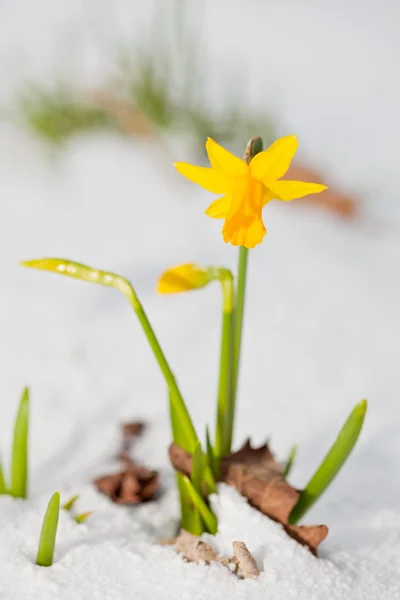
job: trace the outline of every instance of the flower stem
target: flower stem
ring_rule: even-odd
[[[227,435],[225,453],[229,453],[231,449],[233,437],[235,416],[237,392],[238,384],[242,338],[246,288],[248,260],[248,249],[242,245],[239,250],[237,285],[236,308],[234,327],[233,359],[232,380],[232,387]],[[242,159],[248,164],[254,156],[263,150],[263,143],[260,137],[256,136],[249,141]]]
[[[233,436],[235,413],[240,361],[243,324],[247,275],[248,255],[248,249],[244,247],[240,247],[239,251],[236,308],[234,326],[233,355],[232,386],[227,434],[225,453],[230,453]]]
[[[217,419],[215,443],[215,452],[217,459],[221,458],[225,453],[229,434],[229,429],[231,406],[230,400],[232,396],[231,390],[232,382],[232,351],[233,329],[234,292],[232,275],[228,270],[224,270],[224,275],[221,279],[223,298],[222,332],[221,339],[220,366],[219,385],[217,411]]]

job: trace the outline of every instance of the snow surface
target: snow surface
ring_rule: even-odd
[[[234,539],[244,540],[256,556],[263,573],[258,581],[238,581],[221,567],[184,564],[170,549],[154,546],[153,541],[174,531],[177,508],[166,453],[169,440],[165,387],[136,319],[124,297],[111,290],[19,268],[18,260],[49,255],[64,256],[124,274],[133,281],[175,371],[199,432],[214,419],[220,320],[220,292],[217,285],[193,296],[157,297],[153,291],[158,274],[167,266],[188,261],[235,266],[236,252],[221,242],[219,224],[202,216],[211,196],[180,179],[169,163],[187,157],[176,142],[164,150],[102,135],[72,140],[62,152],[50,155],[45,147],[12,125],[0,126],[1,248],[0,336],[1,452],[8,464],[12,424],[21,388],[28,383],[32,391],[31,465],[30,500],[26,502],[0,498],[0,599],[11,600],[163,598],[252,598],[325,600],[392,599],[400,596],[400,453],[399,424],[400,289],[398,273],[400,239],[394,204],[396,181],[395,166],[375,149],[378,166],[373,170],[366,138],[347,131],[335,109],[335,98],[321,96],[314,103],[334,116],[321,132],[327,117],[310,120],[304,103],[287,111],[285,132],[298,132],[303,153],[320,154],[350,189],[379,190],[384,213],[349,224],[303,206],[274,204],[267,207],[264,217],[269,232],[264,244],[252,251],[236,444],[251,432],[256,443],[272,435],[272,445],[282,460],[294,442],[301,448],[291,479],[294,485],[304,486],[354,404],[366,396],[370,402],[366,425],[356,450],[338,479],[307,516],[306,523],[326,523],[331,530],[317,560],[283,534],[279,526],[251,510],[232,490],[224,488],[216,503],[221,531],[214,543],[227,554]],[[95,492],[87,482],[111,468],[118,441],[117,424],[131,418],[145,418],[151,425],[134,452],[147,465],[162,469],[164,493],[159,502],[133,509],[117,508]],[[80,15],[79,3],[71,3],[69,16],[54,13],[54,4],[42,1],[41,27],[36,20],[26,28],[18,10],[27,7],[21,0],[4,9],[2,44],[10,43],[1,63],[6,94],[24,70],[8,69],[12,49],[19,48],[23,65],[51,62],[62,22],[75,23]],[[61,516],[56,562],[50,570],[33,565],[43,512],[54,489],[60,489],[64,500],[80,492],[79,511],[96,510],[85,525],[77,525],[67,513]],[[392,21],[389,17],[374,39],[382,62]],[[344,120],[358,114],[357,84],[349,80],[353,108]],[[393,117],[388,106],[378,136],[387,136]],[[347,37],[345,20],[334,21],[343,42]],[[392,194],[386,195],[379,183],[390,179]],[[336,130],[331,157],[329,130]],[[370,23],[374,23],[376,9],[371,4]],[[361,89],[368,79],[360,74]]]

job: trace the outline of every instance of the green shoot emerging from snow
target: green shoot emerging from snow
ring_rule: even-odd
[[[1,462],[0,463],[0,495],[8,494],[7,493],[7,487],[5,481],[3,469]]]
[[[319,498],[327,488],[339,472],[352,451],[356,443],[362,428],[367,408],[367,401],[363,400],[358,404],[355,407],[343,427],[334,443],[317,470],[303,491],[297,504],[290,515],[289,522],[293,524],[297,523],[301,518]]]
[[[22,395],[15,423],[12,451],[11,474],[11,495],[15,497],[27,498],[28,472],[28,442],[29,420],[29,389],[25,388]]]
[[[41,531],[37,556],[36,563],[37,565],[47,567],[52,565],[53,561],[60,508],[60,495],[57,491],[50,500],[44,517]]]
[[[79,498],[79,495],[74,495],[76,496],[71,497],[62,507],[63,510],[70,511],[73,507]]]

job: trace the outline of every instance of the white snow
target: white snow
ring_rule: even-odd
[[[350,189],[373,192],[377,207],[372,210],[366,193],[363,198],[368,218],[349,224],[300,205],[268,205],[264,215],[269,234],[262,246],[252,251],[236,444],[251,432],[256,443],[268,437],[282,460],[293,442],[301,447],[292,477],[293,485],[302,486],[318,464],[354,404],[366,396],[370,404],[365,427],[356,450],[341,475],[305,519],[309,523],[326,523],[331,530],[317,560],[283,534],[279,527],[246,506],[234,491],[223,487],[215,505],[221,520],[217,548],[229,554],[232,540],[242,539],[255,554],[263,573],[258,581],[238,581],[221,567],[186,564],[169,549],[155,546],[153,541],[174,531],[177,508],[166,453],[169,438],[165,387],[136,319],[124,297],[110,290],[20,268],[18,260],[48,255],[63,256],[124,274],[133,281],[178,378],[199,432],[214,419],[221,297],[217,285],[201,293],[158,298],[153,291],[158,274],[170,265],[188,261],[235,266],[236,252],[221,242],[219,224],[202,216],[211,196],[178,178],[170,161],[189,158],[173,145],[166,151],[105,135],[73,139],[62,152],[52,155],[36,140],[10,124],[0,129],[1,248],[0,337],[0,433],[2,458],[8,463],[12,424],[21,388],[28,383],[32,391],[31,474],[29,502],[0,498],[0,599],[23,600],[61,599],[269,598],[273,600],[392,600],[400,595],[400,452],[399,423],[400,289],[398,273],[400,242],[396,217],[396,122],[389,106],[359,104],[368,84],[365,71],[346,81],[348,112],[335,111],[334,78],[352,71],[326,60],[327,48],[322,53],[329,68],[323,86],[313,89],[313,104],[309,105],[306,85],[287,89],[284,74],[299,65],[290,53],[278,55],[275,77],[281,77],[281,90],[293,92],[295,100],[286,98],[284,131],[298,132],[303,153],[320,155],[320,161]],[[66,51],[55,54],[60,33],[83,17],[77,2],[63,16],[53,3],[40,2],[34,10],[44,20],[25,27],[20,13],[26,2],[2,4],[2,49],[8,49],[0,63],[5,98],[28,69],[65,60]],[[96,493],[87,482],[111,467],[121,420],[141,417],[151,426],[135,450],[138,458],[162,471],[165,494],[159,502],[133,509],[118,508]],[[49,497],[58,488],[65,500],[80,492],[79,511],[96,510],[85,525],[77,525],[68,514],[62,512],[54,566],[48,570],[33,565],[43,513]],[[311,0],[307,5],[316,22],[328,22],[341,41],[338,53],[351,44],[346,20],[327,18]],[[383,62],[396,38],[390,35],[393,18],[374,30],[375,59]],[[371,4],[356,32],[358,48],[367,48],[366,34],[376,21],[379,7]],[[270,5],[278,26],[269,31],[266,42],[272,47],[292,2]],[[379,112],[383,124],[375,130],[373,158],[367,143],[371,121]],[[301,57],[312,65],[313,39],[301,46]],[[122,1],[114,15],[131,10]],[[391,80],[391,102],[400,92]],[[300,12],[295,16],[304,26],[310,21]],[[80,75],[99,73],[90,64]],[[21,69],[9,67],[18,58]],[[82,24],[82,39],[89,39]]]

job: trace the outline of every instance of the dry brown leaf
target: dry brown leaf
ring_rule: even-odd
[[[203,541],[197,536],[191,534],[185,530],[182,529],[178,537],[176,538],[175,545],[177,551],[182,554],[185,559],[192,562],[198,562],[203,561],[208,564],[213,561],[217,561],[217,554],[210,544]]]
[[[94,483],[98,490],[109,497],[113,501],[118,504],[129,505],[135,505],[152,499],[158,491],[159,483],[159,477],[158,472],[150,470],[134,463],[130,463],[127,469],[118,473],[103,476],[95,480]]]
[[[333,186],[329,185],[328,189],[318,194],[309,195],[295,201],[302,202],[315,205],[346,218],[353,218],[357,216],[358,212],[358,204],[356,199],[346,195]],[[301,163],[291,165],[283,180],[298,180],[307,182],[326,183],[325,178],[316,171]]]
[[[252,448],[249,439],[239,451],[224,458],[221,462],[221,480],[229,485],[236,487],[241,494],[248,499],[249,503],[266,515],[283,525],[286,531],[293,539],[306,546],[314,553],[319,545],[327,535],[328,531],[327,526],[292,526],[288,524],[289,515],[299,499],[300,492],[289,484],[284,478],[278,464],[266,444],[258,448]],[[170,458],[175,469],[186,475],[190,476],[192,463],[192,456],[175,444],[171,444],[169,451]]]
[[[243,542],[233,542],[234,556],[229,558],[218,555],[211,545],[201,540],[199,536],[193,535],[182,529],[177,538],[168,538],[159,542],[162,545],[175,545],[176,550],[182,555],[184,559],[190,562],[204,562],[208,564],[215,562],[227,568],[234,574],[236,573],[241,578],[255,577],[260,574],[255,560]]]
[[[233,542],[234,557],[235,557],[238,567],[238,575],[244,578],[258,577],[260,574],[257,564],[254,558],[247,548],[244,542]]]

